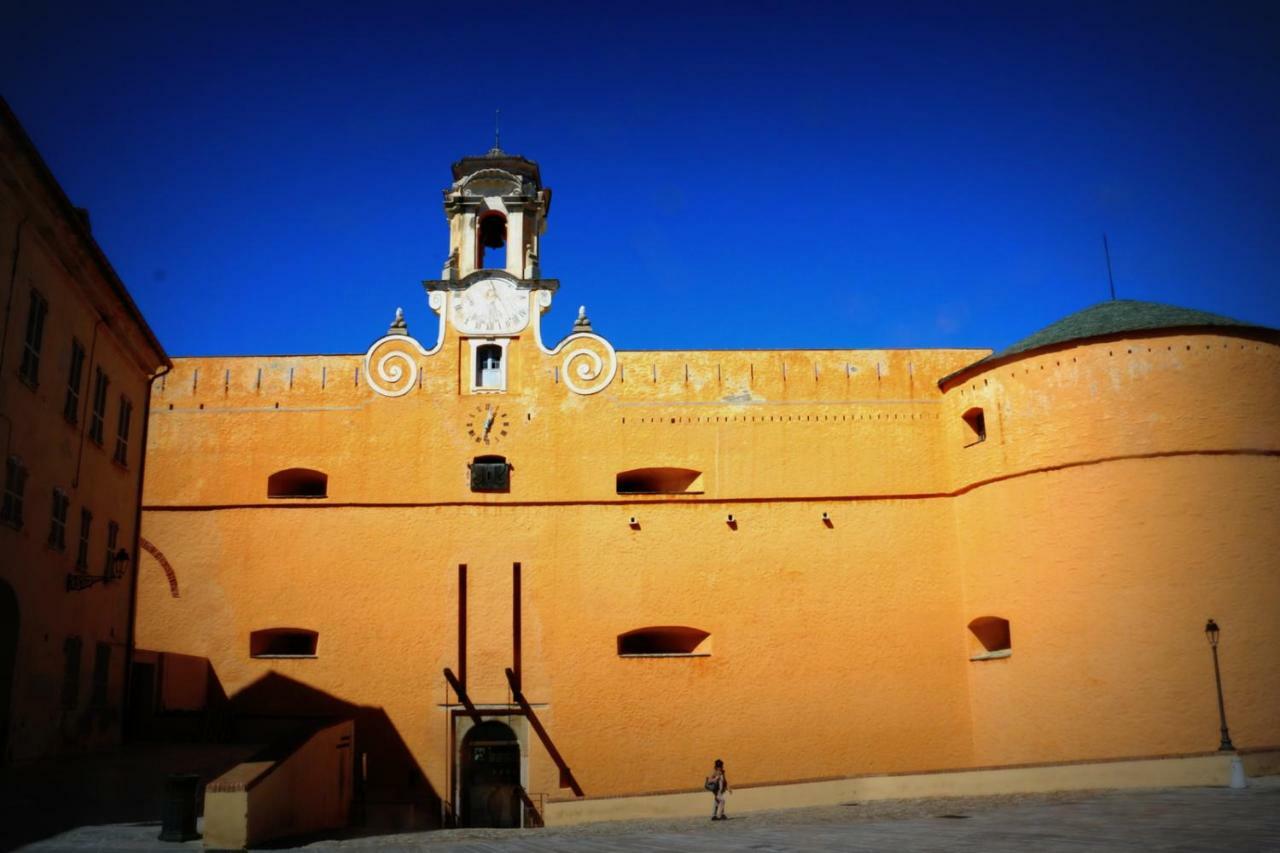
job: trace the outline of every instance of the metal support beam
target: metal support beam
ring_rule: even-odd
[[[571,788],[576,797],[583,797],[584,793],[570,769],[521,691],[518,681],[512,669],[508,668],[505,671],[515,701],[521,708],[529,723],[539,737],[560,772],[560,788]]]
[[[450,669],[446,667],[443,671],[446,680],[452,688],[468,714],[477,726],[482,722],[482,717],[468,696],[463,685]]]

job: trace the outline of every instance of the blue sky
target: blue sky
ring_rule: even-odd
[[[538,160],[555,197],[542,255],[544,274],[562,280],[547,336],[567,333],[579,303],[618,348],[914,347],[1003,346],[1108,295],[1101,234],[1108,232],[1119,296],[1182,304],[1280,328],[1280,6],[1261,3],[880,4],[775,2],[624,6],[540,3],[49,3],[9,7],[0,39],[0,88],[74,202],[91,210],[95,234],[171,354],[359,352],[384,331],[399,304],[416,334],[428,338],[434,326],[419,281],[437,276],[448,247],[440,196],[453,161],[491,146],[494,109],[501,109],[503,148]]]

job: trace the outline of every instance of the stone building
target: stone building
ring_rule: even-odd
[[[1213,752],[1219,727],[1211,663],[1201,630],[1210,615],[1223,626],[1222,668],[1237,745],[1280,744],[1280,333],[1173,306],[1117,300],[1084,310],[996,355],[989,350],[617,351],[583,312],[564,338],[541,324],[560,282],[542,276],[540,244],[552,199],[535,162],[497,150],[456,163],[444,199],[450,247],[440,277],[423,283],[430,323],[396,318],[362,355],[182,358],[153,388],[139,601],[137,683],[155,685],[145,713],[219,728],[347,716],[357,720],[352,768],[365,814],[394,812],[427,823],[512,824],[539,810],[549,820],[641,813],[666,792],[696,790],[713,759],[724,758],[737,787],[772,786],[771,803],[805,802],[817,779]]]
[[[0,100],[0,263],[5,289],[3,331],[0,341],[0,425],[4,463],[3,503],[0,507],[0,763],[115,744],[120,740],[132,622],[141,489],[151,378],[171,362],[91,234],[87,212],[73,207],[9,108]]]

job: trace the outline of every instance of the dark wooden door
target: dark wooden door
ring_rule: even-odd
[[[470,730],[464,739],[462,761],[462,813],[464,825],[475,827],[520,827],[520,806],[517,790],[520,780],[520,748],[514,732],[505,724],[495,721],[486,721]]]

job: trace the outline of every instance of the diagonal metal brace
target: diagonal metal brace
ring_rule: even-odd
[[[457,677],[447,666],[443,671],[444,677],[459,699],[468,714],[476,725],[481,724],[482,719],[480,714],[468,696],[463,686]]]
[[[511,668],[506,668],[505,673],[512,691],[513,697],[560,771],[560,788],[571,788],[576,797],[584,797],[584,792],[571,771],[520,689],[516,675]]]

